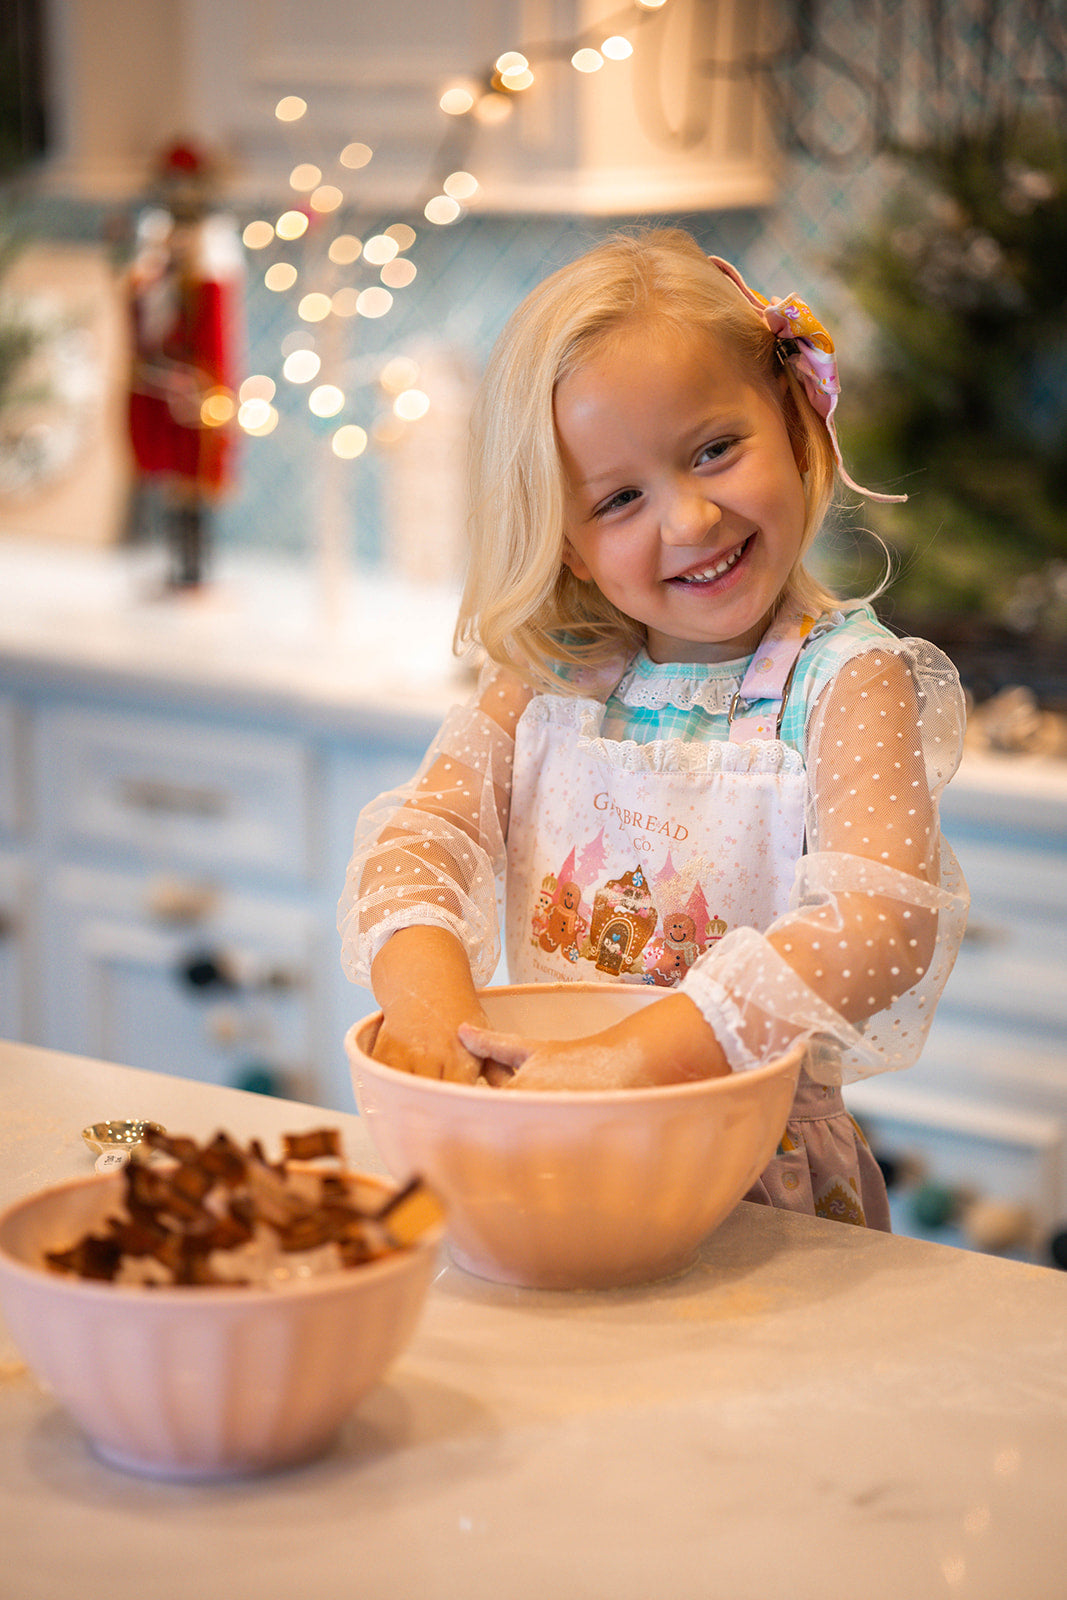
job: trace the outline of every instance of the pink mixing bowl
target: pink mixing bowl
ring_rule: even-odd
[[[378,1013],[354,1025],[345,1038],[358,1105],[385,1166],[400,1181],[417,1172],[447,1203],[450,1250],[461,1267],[487,1279],[542,1289],[597,1289],[642,1283],[677,1274],[694,1263],[701,1242],[737,1204],[774,1155],[791,1107],[804,1047],[750,1072],[664,1087],[590,1092],[538,1092],[470,1086],[409,1075],[375,1061],[370,1054],[381,1018]],[[655,1004],[663,993],[636,985],[578,984],[501,986],[481,995],[492,1027],[548,1038],[580,1037],[618,1021],[639,1005]]]
[[[356,1268],[337,1270],[281,1290],[249,1287],[140,1287],[93,1281],[51,1271],[43,1263],[43,1251],[66,1247],[103,1222],[122,1198],[122,1173],[115,1172],[74,1179],[19,1200],[0,1216],[0,1304],[9,1330],[27,1362],[86,1433],[98,1453],[114,1465],[147,1475],[192,1480],[256,1473],[304,1461],[327,1450],[356,1402],[379,1380],[412,1336],[437,1261],[441,1232],[435,1228],[413,1247]],[[350,1182],[370,1204],[383,1204],[394,1188],[382,1179],[353,1175]]]

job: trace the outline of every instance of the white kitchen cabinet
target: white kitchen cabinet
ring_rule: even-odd
[[[19,854],[0,850],[0,1036],[25,1040],[36,1033],[36,1007],[34,1003],[33,977],[37,966],[34,915],[34,897],[30,891],[30,875],[27,863]]]
[[[19,702],[13,695],[0,692],[0,837],[19,835],[25,819],[25,793],[24,788],[25,758],[25,738],[24,723]]]
[[[106,857],[176,865],[192,874],[252,877],[278,884],[307,884],[314,878],[311,817],[314,795],[312,747],[296,733],[260,732],[219,720],[178,716],[149,708],[143,711],[59,702],[45,705],[35,717],[44,831],[51,850],[60,855],[90,849]]]
[[[880,1150],[918,1159],[930,1180],[970,1197],[1019,1206],[1030,1220],[1019,1245],[1042,1254],[1051,1235],[1067,1227],[1067,764],[970,757],[943,800],[943,822],[968,881],[973,900],[967,933],[919,1063],[906,1073],[873,1079],[850,1089],[847,1100]]]
[[[220,1084],[272,1080],[279,1092],[345,1110],[353,1105],[342,1041],[347,1025],[374,1007],[371,995],[350,985],[341,974],[335,916],[356,815],[366,800],[412,773],[432,728],[420,717],[348,728],[285,710],[251,712],[222,693],[187,697],[180,708],[155,684],[113,686],[76,672],[43,685],[17,672],[5,707],[26,734],[20,758],[4,750],[3,782],[11,787],[13,772],[29,802],[19,850],[0,851],[0,1026],[6,1036]]]
[[[182,642],[183,618],[164,609],[148,617],[166,658],[154,659],[141,619],[129,638],[90,619],[78,627],[62,616],[48,635],[5,645],[0,624],[0,1033],[13,1038],[217,1083],[272,1082],[283,1094],[343,1110],[354,1105],[342,1037],[351,1023],[374,1008],[372,995],[349,984],[340,969],[336,914],[357,813],[366,800],[411,775],[436,724],[452,660],[422,632],[422,647],[437,659],[436,709],[397,701],[389,687],[366,694],[360,676],[382,656],[370,643],[368,659],[346,649],[337,660],[313,646],[281,663],[262,644],[236,645],[229,630],[205,643],[195,611]],[[378,624],[401,632],[388,607]],[[101,1107],[101,1116],[128,1114],[124,1108]],[[100,659],[105,634],[114,659]]]
[[[105,1059],[114,1057],[146,1069],[171,1072],[179,1062],[202,1082],[234,1083],[256,1070],[268,1072],[286,1092],[295,1088],[310,1101],[320,1097],[324,1087],[317,1069],[328,1046],[321,1033],[331,949],[311,905],[237,891],[216,879],[211,886],[132,871],[122,873],[63,864],[51,875],[46,906],[47,941],[64,955],[46,968],[44,1008],[49,1039]],[[200,910],[175,915],[173,907],[198,905]]]
[[[0,692],[0,1035],[22,1039],[34,1031],[37,1018],[32,978],[36,967],[36,929],[32,863],[25,844],[26,794],[23,778],[25,769],[26,729],[19,702],[13,696]]]

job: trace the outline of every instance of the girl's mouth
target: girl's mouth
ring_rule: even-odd
[[[673,578],[667,581],[687,585],[710,584],[730,571],[747,552],[755,535],[750,535],[748,539],[721,558],[707,566]]]

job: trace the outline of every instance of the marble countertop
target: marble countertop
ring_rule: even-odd
[[[367,719],[405,719],[432,731],[448,707],[469,691],[473,671],[451,653],[459,591],[407,583],[381,575],[327,571],[313,560],[275,559],[240,552],[220,557],[211,583],[192,591],[167,591],[162,584],[158,553],[143,549],[82,549],[0,540],[0,664],[9,680],[70,687],[87,683],[120,692],[164,693],[175,700],[299,718],[306,724],[336,724],[342,731]]]
[[[474,670],[451,653],[459,590],[417,585],[379,574],[330,569],[311,554],[303,561],[240,551],[219,556],[210,585],[188,594],[163,592],[159,551],[50,545],[0,538],[0,667],[9,681],[73,688],[87,684],[125,694],[163,695],[175,702],[297,720],[304,726],[349,733],[398,723],[428,741],[448,707],[470,692]],[[1059,834],[1067,827],[1067,760],[969,753],[948,792],[949,811],[963,819],[1026,825]]]
[[[115,1600],[221,1595],[247,1600],[313,1593],[317,1600],[545,1600],[755,1600],[860,1595],[866,1600],[1047,1600],[1066,1591],[1067,1541],[1061,1494],[1067,1471],[1067,1277],[1052,1271],[742,1204],[705,1245],[698,1265],[681,1279],[645,1289],[580,1295],[522,1291],[474,1280],[444,1260],[413,1343],[353,1416],[336,1451],[319,1463],[277,1477],[199,1488],[132,1478],[101,1464],[0,1337],[0,1512],[7,1574],[17,1574],[17,1600],[85,1593]],[[0,1048],[5,1113],[0,1132],[0,1202],[91,1166],[79,1129],[89,1121],[134,1115],[203,1137],[220,1127],[273,1144],[281,1132],[322,1124],[322,1110],[8,1044]],[[380,1170],[359,1117],[333,1115],[353,1164]]]

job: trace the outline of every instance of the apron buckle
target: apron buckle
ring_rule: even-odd
[[[740,687],[733,695],[728,712],[728,727],[732,727],[736,718],[740,715],[742,720],[752,714],[754,707],[761,702],[754,700],[742,700]],[[774,738],[779,739],[785,709],[785,700],[784,696],[778,703],[774,731]],[[791,682],[792,674],[791,670],[789,681]]]

